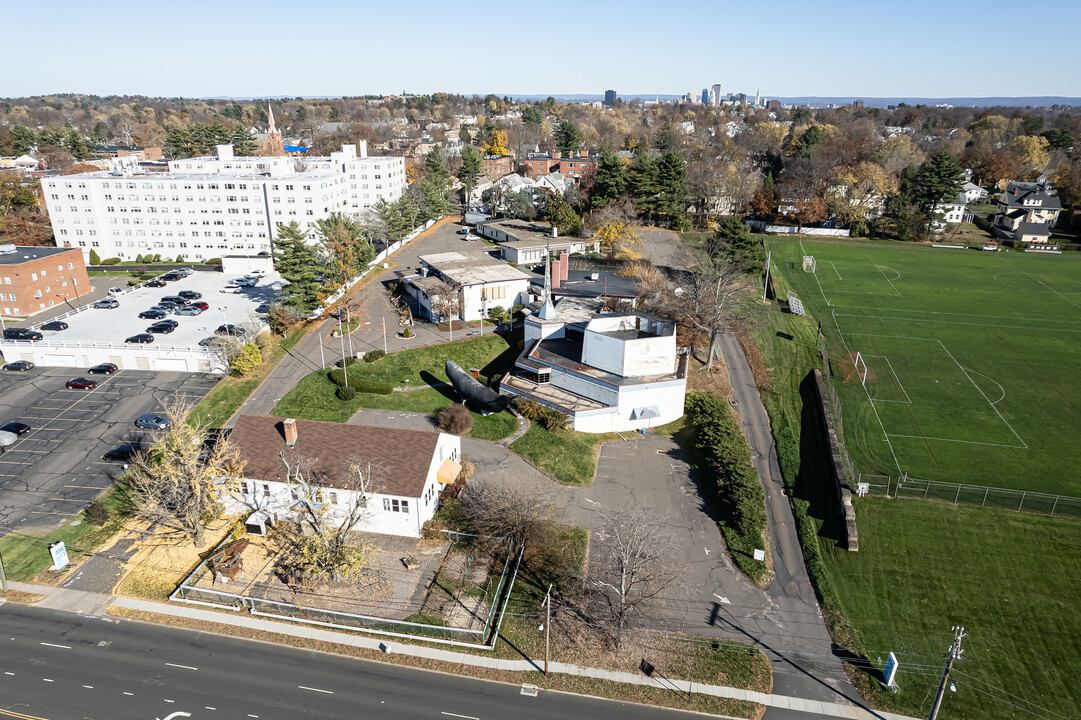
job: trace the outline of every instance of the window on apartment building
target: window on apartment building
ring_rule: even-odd
[[[384,511],[405,513],[409,512],[409,505],[408,500],[404,500],[385,498],[383,500]]]
[[[285,190],[288,191],[292,191],[293,189],[293,185],[285,185]]]

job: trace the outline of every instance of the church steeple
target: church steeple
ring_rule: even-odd
[[[269,123],[267,133],[270,135],[276,134],[278,132],[276,126],[272,107],[268,102],[268,109]]]

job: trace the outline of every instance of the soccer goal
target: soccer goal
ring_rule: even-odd
[[[804,255],[803,258],[803,271],[813,273],[815,273],[816,269],[816,264],[815,259],[813,255]]]
[[[839,369],[840,373],[843,377],[843,382],[848,382],[854,379],[858,379],[863,386],[868,378],[868,368],[859,350],[848,353],[841,361]]]

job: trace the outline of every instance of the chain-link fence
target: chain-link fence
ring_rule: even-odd
[[[1003,509],[1048,515],[1081,518],[1081,498],[1017,490],[925,480],[903,476],[877,475],[858,475],[857,493],[864,491],[867,495],[897,498],[914,498],[948,502],[953,504]]]

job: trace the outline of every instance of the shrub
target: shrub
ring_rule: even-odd
[[[262,362],[262,356],[258,346],[254,343],[248,342],[243,345],[232,360],[230,370],[230,374],[235,377],[242,377],[247,375],[256,369]]]
[[[118,257],[112,257],[101,261],[99,265],[110,266],[119,264],[122,260]]]
[[[176,263],[184,263],[184,258],[182,255],[178,255],[175,260]]]
[[[402,337],[404,338],[408,338],[412,337],[412,332],[409,327],[407,327],[403,330]]]
[[[162,261],[162,256],[159,254],[155,254],[152,259],[152,262],[157,263],[161,263]]]
[[[141,284],[143,280],[136,278],[132,278],[127,281],[127,285],[130,287],[136,286]]]
[[[465,434],[471,430],[473,426],[473,418],[471,414],[464,404],[455,403],[440,410],[437,414],[437,426],[444,431],[459,435]]]
[[[393,391],[393,386],[389,384],[372,382],[364,379],[360,372],[353,372],[348,377],[348,386],[360,393],[367,393],[384,395],[389,394]],[[342,369],[334,369],[328,375],[329,379],[340,387],[345,386],[345,374]]]
[[[542,407],[539,402],[534,399],[519,396],[515,400],[515,405],[519,413],[528,420],[532,420],[537,418]]]
[[[542,406],[542,408],[537,420],[545,429],[552,431],[557,431],[566,429],[569,424],[570,418],[568,414],[564,412]]]
[[[368,363],[373,363],[385,356],[387,354],[382,350],[377,349],[367,352],[364,357],[364,361]]]
[[[99,255],[95,250],[91,249],[89,255],[89,259],[90,265],[95,266],[101,264],[101,260]]]
[[[211,258],[204,261],[204,264],[209,265],[221,265],[222,263],[221,258]]]
[[[337,397],[343,401],[352,401],[356,396],[358,392],[351,387],[339,387],[336,392]]]
[[[98,499],[89,504],[84,511],[85,518],[96,525],[101,526],[105,524],[109,518],[109,512],[102,500]]]
[[[258,347],[263,358],[268,357],[271,353],[276,345],[276,341],[271,333],[260,333],[255,337],[255,342]]]
[[[142,254],[137,254],[137,256],[135,260],[136,263],[143,263],[144,259]]]

